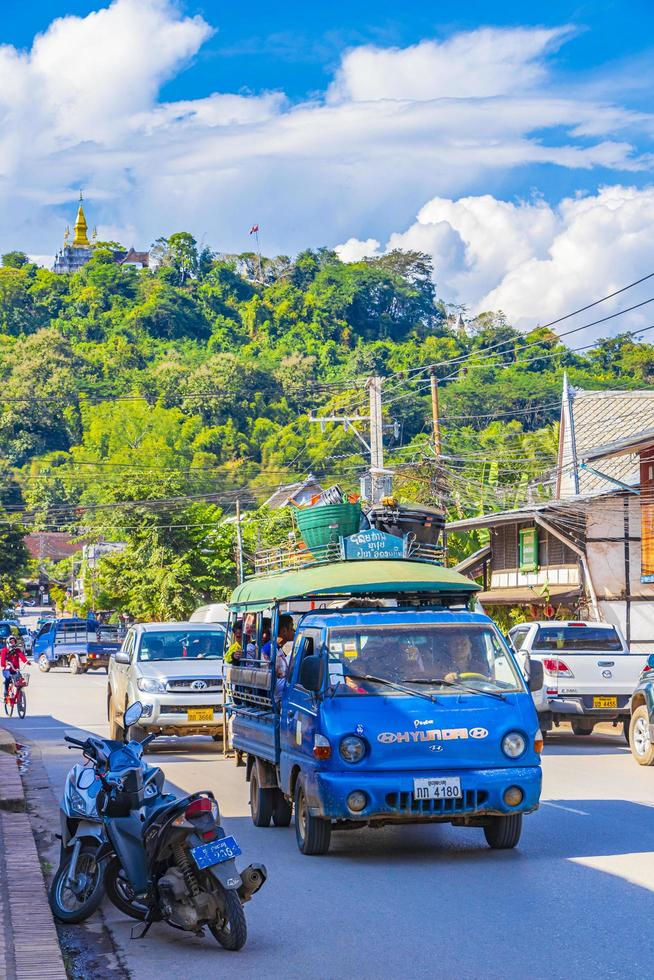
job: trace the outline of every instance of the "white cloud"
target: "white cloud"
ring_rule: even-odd
[[[385,99],[420,101],[447,98],[486,98],[517,93],[531,88],[546,76],[543,56],[561,43],[570,32],[569,28],[547,29],[510,29],[501,31],[487,28],[458,35],[443,42],[425,41],[403,49],[362,46],[347,53],[330,88],[330,97],[334,100],[367,101]]]
[[[654,252],[654,187],[641,189],[619,186],[602,187],[595,195],[565,199],[555,208],[540,200],[511,203],[487,195],[457,199],[434,198],[421,209],[415,222],[404,232],[391,234],[383,251],[397,248],[424,251],[433,257],[439,295],[447,301],[468,306],[472,314],[488,310],[502,310],[516,326],[527,328],[558,318],[624,286],[651,271],[650,255]],[[654,304],[582,332],[569,342],[573,345],[588,343],[594,338],[654,325]],[[561,332],[634,305],[653,294],[651,281],[557,327]],[[350,240],[342,247],[345,260],[380,253],[379,242]]]
[[[248,247],[247,231],[254,220],[261,225],[264,250],[291,252],[312,243],[333,245],[353,237],[378,240],[405,226],[423,201],[461,197],[514,168],[544,163],[564,168],[644,171],[652,161],[631,142],[654,129],[651,118],[581,91],[561,91],[551,76],[550,54],[570,35],[569,29],[483,29],[402,49],[365,46],[346,53],[326,93],[297,106],[279,92],[244,94],[209,92],[199,99],[161,103],[161,85],[185,67],[214,29],[200,17],[185,17],[174,0],[116,0],[108,6],[83,18],[67,16],[55,20],[26,53],[0,46],[0,249],[21,248],[41,255],[58,247],[64,224],[75,218],[75,187],[84,186],[88,219],[102,237],[117,237],[141,246],[172,230],[187,229],[220,250]],[[463,241],[443,222],[438,253],[450,254],[454,270]],[[496,286],[489,258],[487,271],[479,273],[480,289]],[[235,79],[235,91],[248,84],[248,77]]]

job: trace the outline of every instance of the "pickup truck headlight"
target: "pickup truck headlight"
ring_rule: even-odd
[[[357,763],[363,758],[366,752],[366,745],[364,741],[357,736],[351,735],[346,737],[341,740],[339,748],[341,757],[348,763]]]
[[[527,745],[525,737],[521,733],[513,731],[506,734],[502,741],[502,751],[510,758],[516,758],[523,754]]]
[[[164,693],[166,689],[165,683],[152,678],[142,677],[137,678],[137,686],[140,691],[147,693]]]

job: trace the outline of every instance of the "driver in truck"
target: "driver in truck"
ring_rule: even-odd
[[[444,680],[451,683],[459,680],[470,674],[489,676],[488,663],[479,650],[473,647],[473,640],[468,634],[456,631],[449,638],[447,650],[447,662],[450,669],[444,675]]]

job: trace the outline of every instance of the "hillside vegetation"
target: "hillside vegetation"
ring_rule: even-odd
[[[27,528],[68,529],[83,538],[127,541],[128,550],[103,561],[96,588],[96,605],[125,608],[140,616],[185,615],[196,603],[233,584],[233,525],[222,523],[238,497],[247,508],[246,548],[251,551],[288,533],[289,517],[256,510],[278,485],[308,475],[356,489],[366,453],[352,432],[339,425],[310,423],[308,414],[367,415],[366,376],[383,374],[387,463],[395,467],[397,494],[426,502],[442,500],[453,515],[522,503],[527,492],[548,493],[548,471],[554,462],[562,372],[580,387],[639,387],[652,382],[654,347],[623,336],[575,353],[549,329],[520,334],[498,313],[484,314],[462,328],[440,300],[429,259],[420,253],[397,253],[346,265],[327,249],[307,250],[296,257],[218,256],[198,249],[191,235],[180,233],[155,244],[160,264],[155,273],[116,266],[109,249],[100,245],[88,265],[75,275],[59,276],[30,264],[20,252],[5,255],[0,273],[0,463],[3,468],[4,528],[19,517]],[[431,444],[429,374],[416,370],[433,363],[440,381],[444,458],[436,469]],[[583,331],[570,341],[576,346],[589,344]]]

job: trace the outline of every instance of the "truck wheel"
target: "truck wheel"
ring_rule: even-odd
[[[273,822],[276,827],[289,827],[292,815],[292,804],[284,795],[280,789],[273,790],[274,795],[272,816]]]
[[[256,763],[252,770],[250,778],[250,797],[251,815],[254,825],[258,827],[268,827],[273,815],[273,796],[274,790],[260,788],[258,781]]]
[[[483,828],[485,837],[488,844],[492,849],[510,849],[516,846],[521,836],[522,824],[522,814],[513,814],[508,816],[492,817],[489,824]]]
[[[329,850],[331,834],[331,825],[330,821],[310,814],[301,777],[296,782],[294,798],[295,814],[295,824],[296,838],[299,850],[305,855],[323,855]]]
[[[50,663],[45,655],[41,655],[38,662],[39,668],[42,672],[47,673],[50,669]]]
[[[589,728],[588,723],[584,722],[571,722],[572,731],[574,735],[579,736],[588,736],[592,734],[594,726],[592,723]]]
[[[633,757],[640,766],[654,766],[654,747],[650,738],[648,709],[645,705],[641,705],[633,712],[629,729],[630,739],[629,743]]]
[[[122,727],[119,723],[117,717],[115,706],[112,697],[109,701],[108,711],[109,721],[109,739],[116,741],[124,741],[124,731]]]
[[[71,674],[75,675],[80,674],[86,672],[79,660],[76,656],[72,656],[69,661],[69,666]]]

